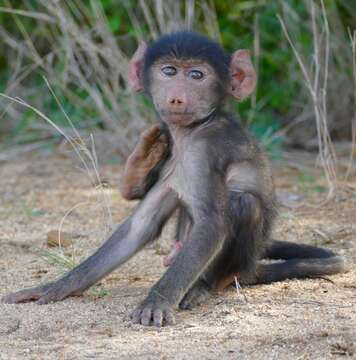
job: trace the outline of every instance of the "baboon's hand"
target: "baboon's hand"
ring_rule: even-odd
[[[160,327],[166,325],[171,325],[175,324],[175,319],[173,310],[171,305],[164,299],[159,296],[160,295],[155,296],[149,295],[143,303],[136,308],[131,314],[131,319],[134,324],[141,324],[147,326],[154,325]]]
[[[79,292],[74,292],[65,282],[59,281],[32,288],[21,290],[7,295],[2,298],[2,302],[12,304],[24,302],[35,301],[39,304],[45,304],[51,302],[59,301],[69,296],[79,295]]]
[[[39,299],[45,292],[42,286],[26,289],[12,293],[9,294],[5,296],[1,299],[3,303],[7,303],[12,304],[30,301],[35,301]]]
[[[41,298],[52,285],[52,283],[47,284],[36,287],[30,288],[18,291],[7,295],[2,298],[2,302],[11,304],[32,301],[36,301]]]
[[[141,136],[137,145],[131,155],[127,159],[123,176],[121,182],[121,192],[124,197],[130,200],[136,189],[144,187],[145,181],[151,170],[163,159],[167,156],[169,149],[169,140],[166,134],[162,132],[161,126],[157,124],[145,131]]]
[[[139,167],[145,169],[151,170],[164,156],[167,150],[168,144],[168,139],[166,135],[162,132],[162,127],[158,124],[151,127],[143,132],[137,145],[135,149],[130,157],[131,164]]]

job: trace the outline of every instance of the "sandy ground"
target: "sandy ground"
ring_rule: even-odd
[[[356,194],[356,182],[349,182],[348,189],[335,200],[316,208],[306,205],[322,196],[300,177],[301,171],[284,163],[275,163],[276,184],[281,200],[290,207],[282,206],[275,232],[278,238],[326,246],[345,256],[351,269],[347,273],[323,278],[287,281],[268,285],[244,288],[240,294],[232,287],[221,294],[212,296],[207,303],[191,311],[177,311],[177,326],[158,329],[132,325],[127,315],[146,294],[149,288],[163,273],[162,258],[172,237],[171,231],[165,231],[159,242],[146,249],[83,296],[48,305],[40,306],[30,303],[16,305],[0,304],[0,360],[15,359],[221,359],[331,359],[356,357]],[[106,185],[104,192],[110,204],[112,223],[103,203],[103,191],[90,185],[87,175],[76,168],[71,160],[58,157],[45,157],[37,155],[0,165],[0,296],[9,292],[53,279],[66,269],[62,266],[48,263],[40,253],[60,254],[59,250],[49,249],[46,244],[46,234],[51,230],[57,229],[66,213],[72,209],[63,222],[63,229],[75,235],[73,247],[64,250],[78,262],[94,250],[110,231],[112,225],[121,221],[135,204],[123,201],[117,190],[121,167],[114,165],[102,166],[101,173]]]

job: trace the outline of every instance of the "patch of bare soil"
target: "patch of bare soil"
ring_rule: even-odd
[[[173,241],[172,231],[165,231],[159,242],[150,246],[81,297],[67,299],[62,302],[41,306],[30,303],[16,305],[0,304],[0,359],[218,359],[338,359],[356,356],[356,243],[356,181],[348,181],[347,190],[336,199],[319,207],[308,206],[307,202],[316,202],[324,196],[309,175],[305,177],[302,170],[283,162],[275,164],[276,184],[281,201],[287,206],[281,206],[275,232],[276,238],[326,246],[345,256],[349,265],[348,273],[323,278],[295,280],[245,288],[239,293],[232,287],[221,294],[212,296],[205,304],[191,311],[177,311],[177,326],[159,329],[132,325],[127,314],[147,293],[150,287],[164,272],[162,253],[167,252],[167,244]],[[111,230],[113,224],[120,222],[130,211],[135,204],[122,200],[117,189],[121,167],[107,164],[100,169],[106,186],[93,188],[88,181],[88,176],[77,169],[70,160],[56,157],[47,158],[37,155],[0,166],[0,296],[12,291],[51,280],[67,269],[59,260],[60,250],[47,247],[47,232],[58,229],[61,223],[63,231],[73,234],[73,246],[63,248],[64,253],[78,262],[97,248]],[[112,221],[106,205],[103,195],[108,198]],[[314,177],[319,180],[320,170],[312,170]],[[54,264],[45,262],[54,253]]]

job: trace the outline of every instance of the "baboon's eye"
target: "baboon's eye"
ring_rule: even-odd
[[[171,66],[166,66],[161,69],[162,73],[166,75],[167,76],[173,76],[177,74],[177,69],[175,67]]]
[[[195,80],[199,80],[203,78],[204,77],[204,73],[198,70],[191,70],[188,75],[191,78]]]

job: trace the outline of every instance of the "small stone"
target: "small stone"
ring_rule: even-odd
[[[74,236],[70,233],[64,232],[60,232],[57,230],[52,230],[47,233],[47,245],[50,247],[64,247],[64,248],[68,247],[72,244],[73,238]]]

